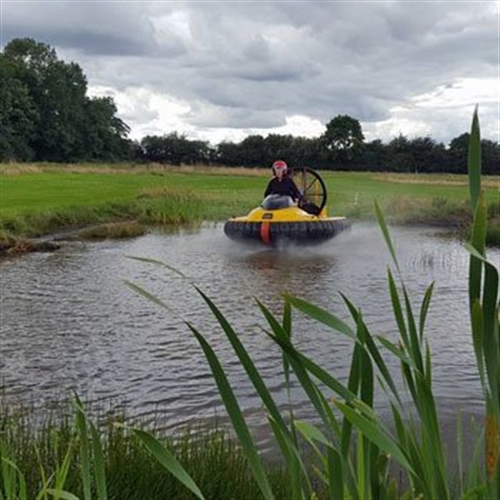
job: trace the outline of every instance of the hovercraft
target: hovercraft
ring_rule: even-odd
[[[328,217],[326,209],[327,193],[324,181],[316,171],[307,167],[297,169],[292,169],[291,175],[302,195],[301,202],[297,206],[289,196],[276,195],[272,194],[266,197],[260,206],[252,210],[245,216],[231,218],[224,224],[224,232],[232,240],[245,243],[259,243],[272,246],[278,246],[289,243],[300,245],[316,245],[329,240],[351,226],[344,216]]]

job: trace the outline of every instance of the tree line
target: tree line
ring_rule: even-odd
[[[291,166],[310,166],[321,169],[372,171],[466,173],[469,133],[463,133],[446,145],[428,137],[408,138],[401,134],[386,144],[377,139],[366,143],[359,120],[346,115],[338,115],[327,124],[323,134],[316,138],[309,138],[275,134],[249,136],[237,143],[226,141],[216,145],[200,140],[191,140],[175,131],[161,136],[147,136],[138,141],[129,140],[130,127],[117,116],[117,109],[112,97],[88,97],[87,80],[79,64],[62,62],[52,47],[29,38],[12,39],[0,54],[0,161],[41,161],[64,162],[101,161],[134,161],[155,162],[174,165],[193,164],[256,167],[268,166],[275,158],[284,158]],[[500,174],[500,144],[482,139],[482,161],[484,174]]]

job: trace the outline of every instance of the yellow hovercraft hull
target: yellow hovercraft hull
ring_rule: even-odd
[[[350,226],[345,217],[327,217],[325,210],[319,215],[313,215],[295,206],[273,210],[267,210],[261,207],[253,209],[248,215],[229,219],[225,224],[224,229],[225,234],[232,240],[242,242],[256,242],[274,246],[285,243],[291,243],[301,245],[311,245],[323,243],[346,229]]]

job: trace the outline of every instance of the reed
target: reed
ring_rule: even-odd
[[[329,311],[297,297],[284,294],[283,313],[279,318],[257,299],[257,305],[268,325],[264,332],[282,351],[285,386],[290,387],[292,376],[298,380],[316,413],[314,422],[297,420],[292,410],[283,412],[273,399],[262,376],[236,332],[217,306],[201,289],[197,289],[234,351],[268,414],[269,426],[285,465],[284,475],[270,473],[269,466],[263,462],[230,382],[216,353],[194,324],[186,322],[187,327],[198,341],[210,367],[239,443],[229,462],[211,462],[191,449],[178,457],[171,444],[143,429],[118,423],[104,436],[88,417],[81,402],[75,397],[73,426],[69,432],[50,432],[31,449],[31,459],[20,458],[18,442],[27,441],[22,432],[13,440],[11,426],[2,424],[0,439],[0,499],[74,499],[141,498],[225,498],[235,498],[352,499],[496,499],[500,497],[500,382],[499,271],[486,257],[487,208],[481,184],[480,130],[477,109],[473,115],[469,153],[469,182],[471,210],[474,214],[470,242],[463,246],[471,254],[468,280],[472,341],[485,401],[485,432],[466,461],[459,459],[457,470],[451,469],[443,441],[437,402],[433,392],[432,353],[425,334],[425,326],[433,292],[433,282],[429,285],[417,309],[406,285],[381,207],[375,202],[375,215],[392,259],[392,266],[387,269],[388,292],[398,333],[397,341],[390,341],[383,335],[375,335],[365,322],[362,311],[346,295],[341,294],[351,319],[349,324]],[[294,346],[294,313],[304,315],[352,342],[351,366],[347,382],[342,382]],[[391,419],[388,423],[376,412],[375,393],[381,390],[391,405]],[[394,356],[402,373],[404,388],[399,387],[385,359]],[[127,283],[131,288],[160,306],[170,310],[167,304],[135,284]],[[405,479],[401,485],[391,473],[395,465]],[[129,466],[134,472],[130,484],[124,478]],[[235,456],[247,459],[240,470],[238,460],[230,465]],[[242,479],[236,485],[228,487],[234,476]],[[199,449],[204,453],[212,446],[205,444]],[[456,441],[461,444],[461,423]],[[162,264],[150,259],[141,259],[148,263]],[[113,489],[127,484],[126,491]],[[197,457],[190,465],[188,457]],[[32,468],[23,467],[29,461]]]
[[[127,419],[124,413],[111,408],[106,410],[83,404],[76,397],[74,402],[61,402],[56,409],[41,413],[39,409],[24,407],[15,412],[4,405],[0,414],[0,500],[33,500],[37,499],[86,500],[164,500],[168,499],[191,500],[198,496],[189,488],[196,484],[195,490],[206,499],[262,498],[259,489],[249,473],[247,464],[238,444],[216,425],[209,428],[191,428],[172,437],[152,426],[146,428],[136,419]],[[278,465],[269,465],[268,469],[274,489],[283,500],[290,498],[285,476]],[[92,420],[87,414],[91,409],[93,415]],[[186,479],[186,485],[181,482],[189,476],[194,479]]]
[[[426,317],[431,303],[434,283],[430,284],[417,310],[402,276],[394,246],[380,206],[375,201],[375,214],[393,263],[387,271],[389,296],[399,337],[396,342],[391,342],[383,335],[375,335],[364,321],[362,312],[346,295],[341,294],[352,321],[350,325],[330,312],[294,296],[284,295],[283,317],[277,317],[257,299],[257,304],[268,323],[266,333],[282,350],[285,382],[289,385],[291,375],[297,378],[317,415],[314,423],[296,420],[293,413],[283,414],[270,394],[259,371],[233,328],[213,301],[198,288],[199,293],[213,314],[266,408],[270,427],[288,472],[292,499],[315,499],[318,493],[305,460],[301,443],[305,441],[315,457],[314,472],[332,499],[377,499],[410,498],[434,499],[469,498],[500,498],[499,432],[500,382],[500,360],[498,270],[485,256],[486,206],[481,185],[479,122],[476,108],[472,121],[469,151],[469,179],[471,208],[474,215],[471,241],[463,246],[470,254],[469,286],[471,329],[479,376],[483,386],[485,405],[485,460],[476,451],[467,461],[459,460],[458,471],[450,469],[443,440],[436,399],[433,392],[432,353],[425,334]],[[347,383],[342,383],[333,373],[329,373],[293,345],[293,312],[302,314],[330,328],[333,335],[345,336],[353,345],[350,371]],[[264,498],[271,499],[276,497],[234,392],[217,355],[205,338],[191,322],[186,324],[202,348],[249,466]],[[379,389],[390,402],[392,418],[388,423],[377,414],[373,396]],[[385,360],[386,356],[394,356],[400,367],[405,387],[399,387]],[[394,465],[398,467],[407,486],[403,490],[389,472]],[[134,289],[167,310],[169,306],[139,287],[129,284]],[[478,438],[476,450],[481,446],[482,438]]]

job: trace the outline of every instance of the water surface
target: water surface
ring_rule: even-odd
[[[282,292],[288,292],[326,308],[352,325],[340,291],[360,308],[373,333],[395,340],[396,326],[392,316],[387,283],[387,269],[392,263],[378,227],[358,225],[319,247],[281,250],[244,247],[225,238],[221,225],[206,225],[203,229],[172,234],[152,234],[132,240],[69,244],[58,252],[31,254],[1,263],[1,385],[8,401],[45,402],[66,396],[73,389],[87,399],[113,398],[126,404],[128,412],[146,419],[160,417],[165,426],[174,428],[223,414],[222,406],[202,350],[186,325],[187,321],[204,334],[221,359],[249,421],[256,430],[265,424],[262,406],[230,348],[220,327],[194,286],[198,287],[214,301],[241,337],[263,375],[274,397],[282,406],[287,403],[280,352],[263,332],[268,327],[256,304],[256,297],[278,316],[282,312]],[[407,287],[417,312],[428,285],[436,282],[426,331],[433,353],[435,391],[444,418],[455,419],[458,408],[478,416],[482,411],[481,394],[470,337],[467,295],[468,254],[458,241],[437,234],[433,228],[392,228],[391,233]],[[300,348],[342,381],[347,377],[352,343],[295,311],[293,336]],[[127,280],[156,295],[169,309],[162,308],[125,286]],[[300,389],[292,389],[292,401],[297,413],[307,415],[310,410]],[[168,268],[132,259],[128,256],[159,260],[177,269],[184,277]],[[378,406],[385,411],[385,398],[379,396]],[[500,259],[498,250],[489,253],[491,260]],[[390,361],[397,379],[397,363]]]

